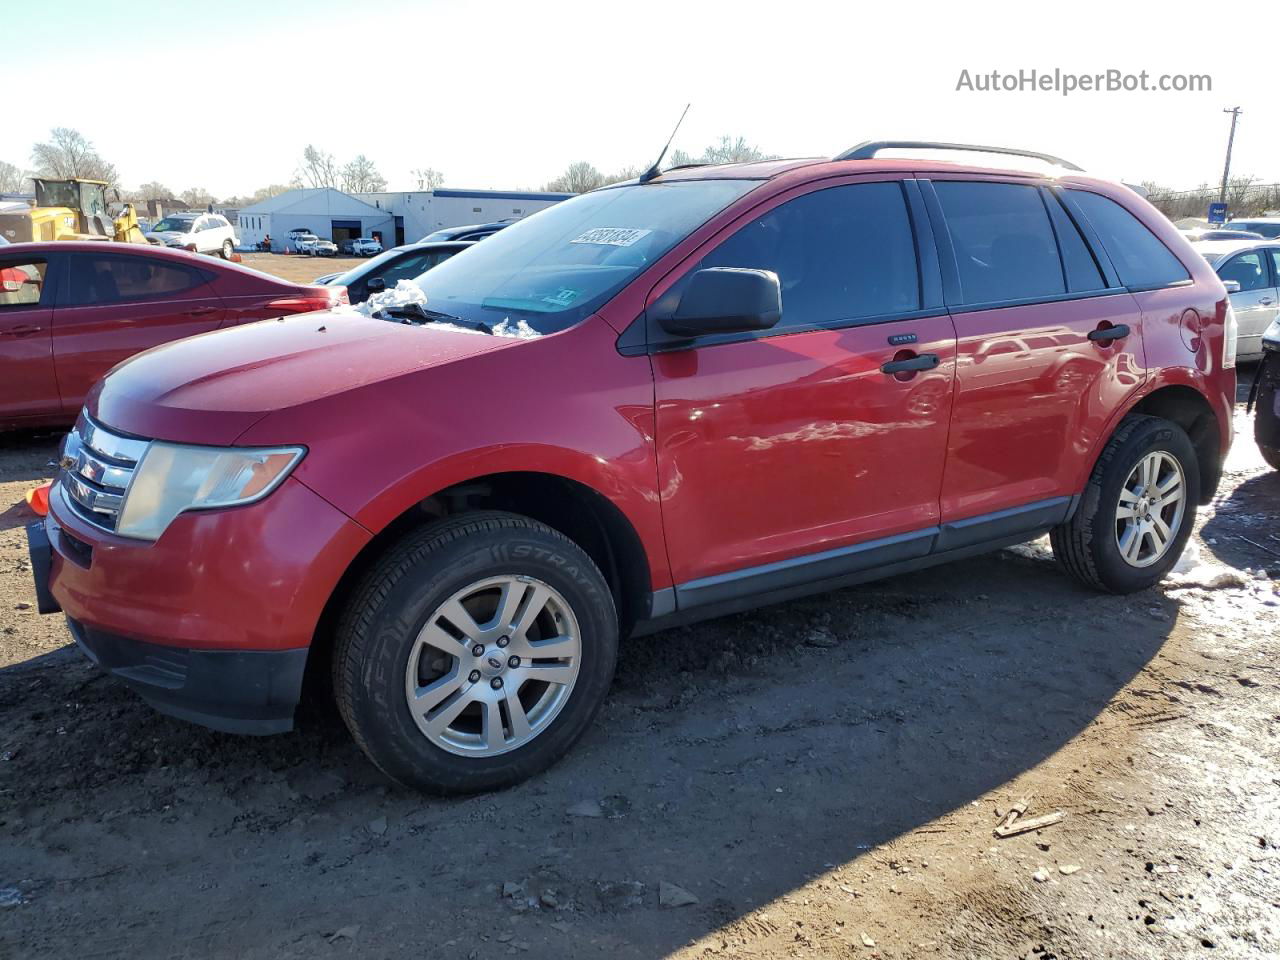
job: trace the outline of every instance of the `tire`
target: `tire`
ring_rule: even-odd
[[[571,540],[541,523],[510,513],[478,512],[434,523],[408,533],[375,563],[356,588],[338,624],[332,669],[337,707],[358,745],[383,772],[402,785],[440,794],[470,793],[506,787],[542,771],[563,756],[590,726],[607,694],[617,658],[618,621],[609,587],[591,559]],[[576,651],[557,660],[530,654],[541,643]],[[513,606],[521,595],[538,616],[526,633],[520,625],[529,615]],[[421,694],[430,709],[410,710],[410,699]],[[493,609],[508,599],[511,616],[501,618]],[[469,638],[461,641],[453,620],[471,628]],[[555,683],[529,678],[534,674],[555,674]],[[462,615],[447,613],[467,603]],[[485,648],[482,656],[473,655],[476,644]],[[518,703],[519,726],[510,698]]]
[[[230,240],[224,240],[221,247],[221,257],[226,261],[231,261],[234,250],[233,245]]]
[[[1160,581],[1177,561],[1193,529],[1196,506],[1199,500],[1199,470],[1195,450],[1183,429],[1168,420],[1138,414],[1124,419],[1104,448],[1072,518],[1050,532],[1054,555],[1072,576],[1091,588],[1123,595],[1145,589]],[[1146,502],[1145,489],[1167,486],[1167,501]],[[1156,464],[1157,482],[1144,487],[1141,471],[1146,463]],[[1169,532],[1158,551],[1156,542],[1161,536],[1156,520]],[[1132,511],[1128,520],[1118,517],[1121,510]],[[1182,490],[1180,499],[1171,497],[1176,489]],[[1121,546],[1123,541],[1131,554],[1127,558]],[[1144,514],[1149,533],[1142,532]],[[1171,481],[1180,471],[1180,480],[1176,485]],[[1134,496],[1133,489],[1143,490],[1143,495]]]
[[[1275,447],[1259,443],[1258,446],[1264,461],[1274,470],[1280,471],[1280,447]]]

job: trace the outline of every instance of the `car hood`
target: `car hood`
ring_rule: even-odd
[[[165,241],[174,240],[192,235],[190,233],[175,231],[161,231],[159,232],[153,232],[149,235]]]
[[[154,348],[118,365],[91,392],[85,404],[91,416],[111,428],[141,437],[220,446],[231,444],[252,425],[270,413],[477,355],[519,345],[522,341],[513,337],[491,336],[430,325],[410,326],[343,312],[316,312],[216,331]]]

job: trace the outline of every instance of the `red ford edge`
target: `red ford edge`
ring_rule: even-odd
[[[435,791],[488,790],[528,776],[560,758],[592,722],[609,686],[621,637],[986,552],[1050,532],[1056,557],[1084,585],[1120,593],[1148,588],[1172,566],[1218,483],[1235,394],[1234,319],[1222,283],[1166,219],[1134,192],[1032,154],[1030,171],[878,156],[898,144],[864,144],[836,158],[681,169],[588,193],[525,219],[417,279],[417,291],[372,319],[339,311],[219,331],[148,352],[117,368],[91,393],[64,453],[47,520],[28,529],[41,610],[62,610],[84,652],[163,711],[232,732],[269,733],[290,729],[306,671],[325,676],[359,746],[393,779]]]

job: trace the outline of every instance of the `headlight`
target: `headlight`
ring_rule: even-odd
[[[1228,298],[1224,324],[1224,341],[1222,363],[1224,369],[1235,368],[1236,362],[1238,339],[1238,323],[1231,303]]]
[[[148,540],[157,540],[176,516],[185,511],[226,507],[252,503],[266,496],[281,483],[306,452],[302,447],[228,449],[152,442],[136,468],[124,500],[116,531],[118,535]]]

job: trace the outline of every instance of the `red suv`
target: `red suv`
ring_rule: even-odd
[[[589,727],[609,687],[621,637],[977,554],[1051,532],[1055,552],[1070,574],[1093,588],[1125,593],[1154,585],[1176,560],[1219,479],[1235,393],[1233,318],[1222,282],[1169,222],[1132,190],[1079,175],[1064,163],[1052,174],[877,157],[884,144],[864,144],[836,158],[680,169],[587,193],[520,221],[415,280],[422,296],[400,296],[378,317],[315,314],[209,334],[146,353],[114,370],[93,393],[67,442],[47,521],[29,528],[41,610],[63,609],[84,652],[163,711],[232,732],[269,733],[290,729],[306,671],[326,676],[354,738],[381,769],[400,782],[443,792],[505,786],[548,766]]]

